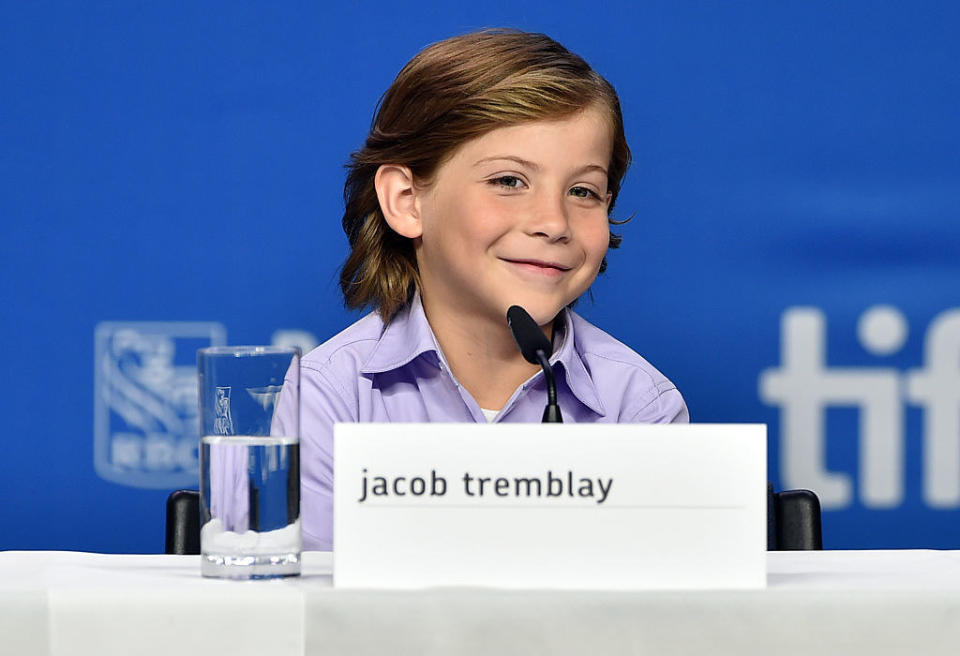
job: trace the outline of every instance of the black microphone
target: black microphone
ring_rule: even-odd
[[[556,387],[553,371],[548,359],[552,352],[552,344],[531,316],[521,306],[513,305],[507,310],[507,321],[513,336],[524,358],[532,364],[539,364],[543,369],[546,381],[548,401],[542,419],[542,423],[562,423],[562,415],[557,402]]]

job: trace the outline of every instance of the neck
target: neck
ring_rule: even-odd
[[[434,306],[427,297],[422,297],[424,311],[432,330],[453,374],[483,409],[500,410],[520,385],[540,370],[540,366],[531,364],[523,358],[510,332],[505,316],[499,319],[476,314],[450,312]],[[552,322],[546,330],[548,338],[552,338]]]

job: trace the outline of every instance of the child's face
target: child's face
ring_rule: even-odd
[[[541,326],[551,322],[559,311],[585,291],[594,280],[609,245],[607,173],[612,149],[612,132],[600,110],[592,108],[567,119],[535,122],[496,129],[461,146],[438,170],[431,186],[418,196],[422,233],[416,249],[425,305],[429,312],[451,312],[505,321],[506,310],[515,303],[524,307]]]

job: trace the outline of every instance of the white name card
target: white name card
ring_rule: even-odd
[[[766,426],[757,424],[615,425],[583,424],[354,424],[335,426],[334,583],[337,587],[376,588],[418,588],[432,586],[481,586],[507,588],[587,589],[705,589],[762,588],[766,582]]]

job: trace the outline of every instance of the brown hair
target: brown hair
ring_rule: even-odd
[[[619,100],[613,86],[580,58],[546,35],[496,28],[443,40],[422,50],[400,72],[380,101],[365,146],[351,155],[344,191],[345,207],[342,224],[352,250],[341,271],[340,284],[348,308],[373,306],[386,321],[410,300],[420,280],[412,241],[394,232],[383,217],[374,185],[375,172],[383,164],[401,164],[409,167],[417,181],[428,182],[440,164],[463,143],[499,127],[544,119],[564,118],[597,104],[607,110],[613,133],[613,149],[608,171],[609,211],[613,207],[631,157],[625,136]],[[610,233],[610,248],[619,246],[620,236]],[[607,268],[605,258],[599,272]]]

